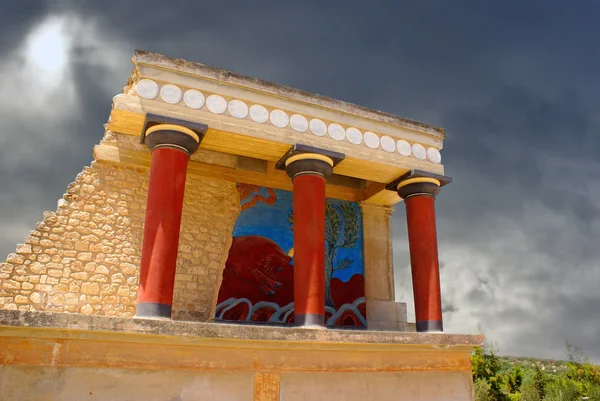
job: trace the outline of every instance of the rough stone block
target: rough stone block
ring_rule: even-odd
[[[12,253],[7,256],[6,261],[11,263],[18,264],[23,264],[25,260],[25,256],[14,253]]]
[[[98,283],[93,282],[95,283],[83,283],[81,287],[81,290],[83,294],[97,294],[100,292],[100,288],[98,284]]]

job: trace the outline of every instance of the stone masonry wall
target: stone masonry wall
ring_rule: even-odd
[[[147,168],[134,168],[99,162],[95,162],[80,173],[59,202],[57,211],[44,213],[44,219],[0,266],[0,309],[36,310],[130,317],[135,314],[149,172]],[[187,176],[173,306],[173,318],[180,320],[206,321],[212,318],[223,269],[231,242],[231,233],[240,208],[239,196],[234,183],[219,180]]]

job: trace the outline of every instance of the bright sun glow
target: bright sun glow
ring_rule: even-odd
[[[58,19],[52,19],[46,21],[39,27],[31,33],[28,39],[26,51],[26,57],[28,62],[35,68],[47,73],[60,73],[65,67],[67,63],[68,50],[68,42],[64,30],[64,20]]]

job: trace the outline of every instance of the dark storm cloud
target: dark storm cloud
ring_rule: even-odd
[[[3,12],[0,13],[0,25],[1,29],[0,42],[0,50],[4,53],[20,45],[23,38],[31,28],[34,25],[40,21],[46,14],[48,10],[47,5],[40,1],[32,0],[24,0],[10,3],[10,5],[3,4]]]
[[[595,1],[449,2],[440,0],[423,2],[383,2],[373,5],[363,1],[325,2],[241,2],[87,1],[13,2],[0,16],[0,66],[9,65],[2,71],[19,77],[26,88],[31,77],[21,76],[22,49],[29,33],[51,16],[66,17],[70,35],[68,75],[62,87],[46,94],[46,106],[32,112],[45,115],[37,121],[28,113],[6,102],[23,97],[14,85],[0,82],[0,163],[3,173],[0,177],[0,220],[4,228],[0,238],[0,249],[8,254],[40,217],[43,209],[54,209],[56,200],[90,158],[93,144],[99,142],[110,109],[111,97],[121,91],[130,70],[131,50],[140,48],[217,66],[446,127],[448,135],[443,153],[444,165],[455,181],[441,192],[437,204],[445,325],[451,331],[474,331],[478,322],[503,353],[561,356],[565,338],[600,358],[594,287],[600,279],[597,244],[600,233],[600,164],[597,160],[599,127],[600,55],[596,43],[600,34],[596,20],[600,7]],[[412,303],[403,205],[399,204],[393,218],[398,299]]]

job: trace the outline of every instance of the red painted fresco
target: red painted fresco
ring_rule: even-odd
[[[259,236],[242,236],[234,237],[223,274],[223,279],[218,298],[218,305],[230,299],[244,300],[224,309],[221,320],[240,321],[268,322],[271,317],[278,312],[276,308],[267,304],[252,311],[252,307],[262,302],[272,303],[282,307],[294,302],[293,293],[294,266],[290,263],[291,259],[276,243],[267,238]],[[334,277],[331,281],[331,291],[335,309],[344,309],[332,325],[359,327],[363,326],[357,314],[366,315],[364,302],[360,302],[353,308],[349,307],[358,299],[364,296],[364,276],[355,273],[348,282],[344,282]],[[294,323],[294,314],[292,310],[291,312],[277,321],[289,324]],[[325,314],[326,321],[332,317],[333,313],[327,310]]]
[[[357,274],[352,276],[348,282],[344,282],[336,278],[331,279],[331,290],[333,302],[336,309],[340,308],[343,304],[352,304],[357,299],[364,296],[364,276]]]
[[[243,211],[253,207],[259,202],[264,202],[265,204],[272,205],[277,201],[277,197],[275,191],[271,188],[267,188],[268,194],[267,198],[259,194],[261,187],[255,185],[249,184],[245,184],[237,183],[237,189],[240,196],[241,206],[241,210]],[[248,201],[244,203],[247,199]]]
[[[273,302],[279,305],[285,305],[293,301],[293,267],[290,263],[291,259],[275,242],[267,238],[259,236],[234,237],[223,274],[223,279],[218,299],[218,303],[230,298],[245,298],[254,304],[261,301]]]

